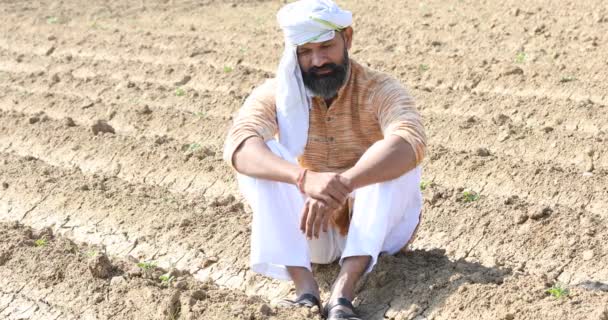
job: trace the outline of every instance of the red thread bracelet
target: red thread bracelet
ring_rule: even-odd
[[[309,169],[303,169],[300,173],[297,180],[297,186],[301,193],[305,193],[303,189],[303,184],[306,174],[308,170]]]

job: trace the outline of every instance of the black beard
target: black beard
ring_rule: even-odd
[[[322,97],[324,99],[330,99],[336,96],[338,91],[344,84],[346,80],[346,77],[349,66],[349,59],[347,50],[344,50],[344,58],[342,64],[329,63],[319,67],[312,67],[306,72],[302,71],[302,76],[304,84],[308,90],[309,90],[316,96]],[[327,74],[320,75],[317,73],[321,70],[328,70],[328,69],[332,71]]]

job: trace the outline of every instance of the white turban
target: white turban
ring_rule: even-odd
[[[301,0],[285,5],[277,14],[278,22],[283,31],[285,38],[285,49],[277,71],[277,84],[276,101],[277,117],[279,129],[279,140],[290,152],[295,157],[299,157],[303,152],[308,139],[309,119],[309,111],[311,104],[310,95],[305,88],[302,77],[297,57],[297,46],[312,42],[322,42],[333,39],[336,31],[346,28],[352,24],[352,12],[341,10],[332,0]]]

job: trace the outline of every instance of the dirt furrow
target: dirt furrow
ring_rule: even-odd
[[[606,249],[600,244],[608,240],[608,234],[605,230],[608,223],[608,219],[603,212],[595,212],[577,207],[571,208],[557,204],[539,204],[514,195],[498,197],[492,196],[484,197],[482,193],[477,196],[470,196],[461,188],[446,187],[439,183],[428,183],[424,191],[426,207],[420,233],[415,243],[416,247],[428,250],[427,244],[443,243],[441,247],[446,249],[448,256],[470,260],[480,261],[483,265],[507,267],[518,272],[548,277],[552,281],[558,280],[570,284],[579,284],[589,281],[608,282],[608,274],[604,269]]]
[[[225,194],[234,194],[235,186],[232,172],[221,160],[221,146],[207,145],[203,143],[185,144],[175,141],[163,141],[108,134],[94,135],[90,128],[76,127],[67,128],[64,124],[56,120],[39,121],[31,124],[27,116],[13,113],[3,113],[4,128],[0,146],[24,156],[33,156],[58,166],[75,166],[86,172],[100,173],[121,178],[131,182],[165,186],[177,193],[187,189],[193,193],[203,193],[210,197]],[[600,212],[607,207],[604,199],[606,174],[603,170],[604,166],[602,161],[589,177],[582,168],[571,166],[561,166],[550,158],[544,161],[519,162],[507,153],[487,154],[472,148],[461,148],[448,144],[437,146],[431,151],[426,169],[426,179],[432,181],[436,179],[446,185],[469,188],[501,196],[517,195],[528,198],[533,202],[553,202],[573,208],[584,205],[594,212]],[[562,178],[572,182],[572,191],[563,192],[561,184],[555,182]],[[221,184],[213,183],[219,178],[225,182]],[[204,172],[195,180],[191,179],[200,172]],[[70,132],[69,138],[65,136],[65,132]]]
[[[268,301],[256,296],[250,296],[219,288],[212,283],[196,281],[191,275],[174,269],[164,269],[151,264],[138,266],[135,262],[116,257],[109,259],[103,249],[98,246],[87,244],[77,244],[48,230],[33,230],[20,224],[2,222],[0,228],[3,236],[0,251],[4,259],[0,265],[0,274],[6,283],[0,291],[0,316],[4,319],[200,319],[224,319],[228,316],[235,319],[283,319],[287,316],[298,319],[309,318],[307,314],[295,315],[286,310],[273,308],[268,305]]]
[[[40,85],[48,89],[53,86],[53,90],[65,86],[64,91],[78,93],[94,99],[106,93],[120,100],[120,91],[126,91],[136,95],[140,98],[156,100],[161,99],[169,99],[174,104],[182,104],[184,95],[198,97],[206,94],[219,92],[243,96],[266,78],[270,77],[269,73],[255,70],[244,66],[214,66],[194,61],[182,63],[165,62],[157,56],[149,56],[146,62],[139,57],[123,57],[92,51],[75,55],[66,53],[64,58],[59,60],[37,55],[29,56],[31,60],[23,60],[16,65],[9,62],[0,62],[0,70],[17,76],[13,79],[8,74],[8,81],[21,85]],[[180,88],[183,92],[179,93]]]
[[[514,92],[501,94],[474,90],[466,94],[456,94],[452,91],[447,91],[437,88],[428,91],[423,88],[418,88],[415,92],[418,106],[423,114],[432,113],[440,114],[445,117],[473,117],[485,120],[500,126],[507,125],[523,126],[542,129],[547,127],[567,133],[600,137],[608,132],[608,115],[605,111],[608,106],[592,102],[588,99],[576,100],[571,98],[562,100],[549,97],[526,95],[521,92]]]
[[[583,208],[595,214],[606,216],[608,205],[606,197],[608,190],[607,180],[608,172],[599,170],[592,174],[585,174],[579,169],[575,167],[561,167],[550,160],[546,161],[524,162],[506,155],[496,156],[479,155],[476,151],[456,151],[441,145],[436,145],[431,148],[428,160],[425,164],[425,177],[429,182],[434,181],[442,185],[470,190],[481,194],[486,194],[496,197],[518,197],[530,203],[536,203],[540,205],[560,205],[575,209]],[[567,189],[563,184],[567,182]]]
[[[428,124],[426,128],[430,145],[440,145],[455,151],[462,151],[482,157],[495,157],[500,160],[504,158],[515,161],[514,159],[531,164],[542,162],[555,165],[561,168],[576,168],[580,173],[589,172],[608,172],[608,146],[604,141],[608,136],[597,132],[589,134],[564,130],[564,125],[545,124],[541,125],[531,124],[520,124],[502,113],[492,118],[476,116],[480,113],[469,113],[451,116],[447,114],[427,110],[422,114]]]
[[[475,89],[480,92],[491,92],[501,94],[528,95],[546,97],[557,97],[561,99],[590,100],[600,104],[607,104],[604,93],[607,89],[601,85],[603,83],[600,78],[587,79],[582,77],[576,78],[573,72],[562,71],[564,75],[559,78],[554,71],[558,66],[552,64],[545,66],[543,64],[519,65],[511,61],[498,62],[498,60],[478,66],[476,61],[467,64],[462,61],[435,61],[433,67],[436,71],[426,68],[430,68],[424,61],[416,62],[399,60],[395,55],[394,60],[382,61],[380,65],[376,64],[370,64],[375,68],[392,73],[396,70],[403,70],[395,75],[401,78],[405,83],[415,85],[421,84],[425,88],[440,86],[459,89]],[[244,52],[232,59],[227,59],[225,54],[215,55],[210,50],[203,60],[209,65],[219,69],[230,70],[244,68],[249,75],[251,72],[267,76],[276,66],[276,60],[261,70],[257,69],[258,64],[248,61],[259,61],[260,57],[250,57]],[[66,55],[92,59],[114,59],[122,54],[118,52],[109,52],[105,53],[101,50],[112,48],[119,51],[122,46],[116,43],[115,36],[111,35],[110,42],[101,46],[99,50],[89,51],[68,52],[57,49],[55,55]],[[176,53],[164,53],[164,49],[158,48],[152,53],[144,51],[133,58],[129,58],[132,62],[139,63],[158,64],[158,61],[172,61]],[[50,47],[54,47],[53,42],[45,41],[41,48],[33,47],[29,40],[23,44],[22,53],[40,51],[38,59],[45,59],[43,53]],[[181,54],[193,49],[187,46],[176,50]],[[579,66],[575,72],[587,74],[591,72],[582,72]],[[189,57],[183,57],[183,61],[194,61]],[[594,62],[588,66],[594,68],[598,64]],[[562,81],[571,77],[573,81]],[[119,63],[125,61],[122,59],[114,62]],[[5,48],[9,48],[8,43],[4,43]],[[187,44],[193,41],[181,41]],[[17,52],[13,56],[20,56]],[[354,56],[357,58],[357,49]],[[378,54],[369,54],[374,57]],[[513,90],[514,85],[518,90]],[[9,46],[14,48],[15,44]]]
[[[201,111],[192,112],[165,106],[153,102],[139,101],[131,103],[125,101],[114,102],[101,99],[94,100],[84,97],[58,92],[40,90],[36,91],[26,88],[0,85],[4,89],[0,97],[0,109],[6,111],[16,111],[33,118],[40,118],[44,116],[65,122],[66,126],[77,126],[90,127],[100,120],[110,122],[112,127],[117,134],[136,137],[145,136],[155,139],[176,140],[192,143],[213,139],[220,139],[227,130],[231,116],[225,116],[227,110],[237,108],[239,101],[231,97],[203,99],[208,101],[223,105],[226,109],[201,108]]]
[[[600,75],[589,78],[598,63],[605,63],[601,51],[597,59],[582,59],[582,54],[596,51],[603,34],[598,28],[605,28],[602,23],[585,26],[588,31],[585,39],[578,39],[579,30],[562,31],[540,28],[539,34],[530,34],[517,30],[510,30],[513,26],[507,25],[499,33],[506,33],[510,37],[525,36],[528,43],[520,48],[515,47],[505,48],[491,44],[495,42],[509,42],[503,37],[492,36],[485,46],[491,59],[480,61],[463,53],[471,41],[479,42],[480,33],[453,35],[454,29],[443,26],[430,28],[432,14],[423,9],[412,23],[412,27],[419,23],[425,28],[418,34],[413,34],[408,30],[395,30],[416,47],[425,49],[416,52],[401,44],[376,39],[380,46],[363,46],[354,50],[354,54],[371,57],[370,61],[373,66],[387,71],[396,70],[412,70],[424,65],[427,72],[427,78],[447,83],[469,78],[476,85],[480,82],[475,79],[495,78],[493,82],[503,83],[507,88],[531,80],[532,86],[544,91],[548,88],[559,90],[585,89],[580,96],[590,95],[600,97],[606,89],[602,84]],[[129,30],[122,30],[114,28],[99,31],[91,41],[96,45],[105,42],[103,47],[109,47],[118,50],[109,56],[122,54],[121,50],[127,50],[130,56],[132,48],[125,48],[123,42],[129,42],[130,38],[124,37],[149,37],[151,42],[168,44],[139,48],[140,51],[153,50],[156,55],[167,48],[177,51],[182,54],[191,50],[198,42],[209,43],[209,47],[239,47],[238,40],[227,38],[226,43],[218,43],[223,37],[213,37],[213,31],[225,34],[228,27],[218,23],[215,19],[222,19],[222,13],[206,21],[199,27],[211,41],[204,39],[196,40],[197,34],[190,29],[191,35],[182,36],[166,35],[160,39],[156,38],[160,32],[158,24],[150,24],[156,27],[153,34],[149,31],[140,31],[140,34],[131,35]],[[256,62],[273,57],[272,62],[266,63],[266,70],[274,70],[281,47],[279,37],[274,34],[269,48],[264,48],[264,41],[257,41],[251,50],[241,45],[240,49],[220,53],[213,49],[206,49],[206,56],[215,57],[211,60],[222,63],[230,62],[247,63],[247,59]],[[441,53],[440,57],[429,62],[417,57],[417,62],[413,64],[400,58],[401,54],[427,57],[434,53]],[[69,38],[62,40],[79,43],[84,30],[65,30],[61,35]],[[380,36],[362,23],[363,37],[375,39]],[[261,21],[268,24],[267,29],[271,29],[274,19],[264,19],[257,17],[254,21],[247,22],[259,25]],[[486,24],[476,19],[469,19],[460,25],[465,28],[475,25]],[[577,38],[570,47],[556,46],[564,38]],[[441,32],[445,40],[431,40],[426,33]],[[547,10],[522,14],[527,17],[535,14],[542,17],[551,15]],[[252,10],[250,6],[225,11],[230,15],[238,14],[239,10]],[[241,23],[230,28],[251,32],[247,25]],[[402,72],[401,75],[407,75],[405,80],[412,80],[418,72]],[[47,32],[54,30],[57,26],[41,24],[40,28]],[[523,27],[537,29],[536,18],[524,21],[533,25]],[[502,15],[496,15],[492,21],[492,25],[501,24]],[[525,71],[524,80],[517,76],[520,72],[510,73],[514,70]],[[453,13],[456,17],[466,12],[455,9]],[[25,36],[39,36],[39,42],[49,42],[38,34]],[[144,14],[141,18],[144,25],[149,17]],[[275,10],[268,10],[264,14],[257,12],[266,17]],[[576,69],[570,66],[570,61],[577,61]],[[377,56],[387,56],[388,59],[374,60]],[[554,37],[544,35],[553,33],[560,34]],[[570,20],[568,16],[563,16],[558,19]],[[522,59],[517,52],[524,52]],[[247,40],[252,37],[236,37]],[[29,37],[25,42],[32,43]],[[79,41],[68,37],[77,37]],[[457,76],[444,79],[445,76]],[[372,12],[379,9],[372,7]],[[19,38],[22,34],[14,34]],[[272,54],[265,54],[270,50]],[[555,73],[556,68],[560,74]],[[565,82],[576,82],[571,84]]]
[[[42,115],[36,116],[26,116],[20,113],[0,112],[1,133],[0,148],[25,156],[39,158],[54,165],[68,168],[75,167],[85,172],[114,176],[135,183],[143,183],[162,186],[179,193],[189,185],[188,191],[193,194],[204,194],[210,197],[233,193],[232,188],[233,175],[221,158],[221,146],[206,142],[212,137],[203,137],[199,140],[191,142],[178,141],[162,136],[156,138],[124,136],[110,133],[107,126],[100,124],[88,127],[68,125],[63,121],[46,118]],[[215,184],[216,179],[225,179],[225,184]],[[196,181],[191,179],[200,172],[206,172],[202,175],[198,175]],[[216,134],[221,137],[223,131]]]
[[[211,198],[181,194],[169,193],[166,189],[153,186],[129,183],[120,179],[96,174],[86,174],[77,169],[65,169],[54,167],[35,159],[2,154],[1,176],[3,180],[0,221],[16,221],[40,229],[48,227],[76,241],[81,241],[104,247],[112,255],[143,261],[153,260],[160,266],[167,268],[171,266],[191,273],[199,280],[212,280],[218,284],[252,293],[256,290],[270,297],[285,295],[290,287],[272,283],[247,271],[248,257],[242,254],[242,248],[248,248],[250,215],[244,211],[244,206],[232,196]],[[250,282],[268,289],[252,288]],[[24,212],[32,208],[30,212],[23,220]],[[230,284],[225,281],[232,277]]]

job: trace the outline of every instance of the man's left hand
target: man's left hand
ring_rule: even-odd
[[[333,210],[322,201],[314,198],[308,198],[305,203],[301,216],[300,229],[306,236],[309,241],[312,237],[319,238],[319,234],[322,226],[324,232],[328,232],[329,219]]]

